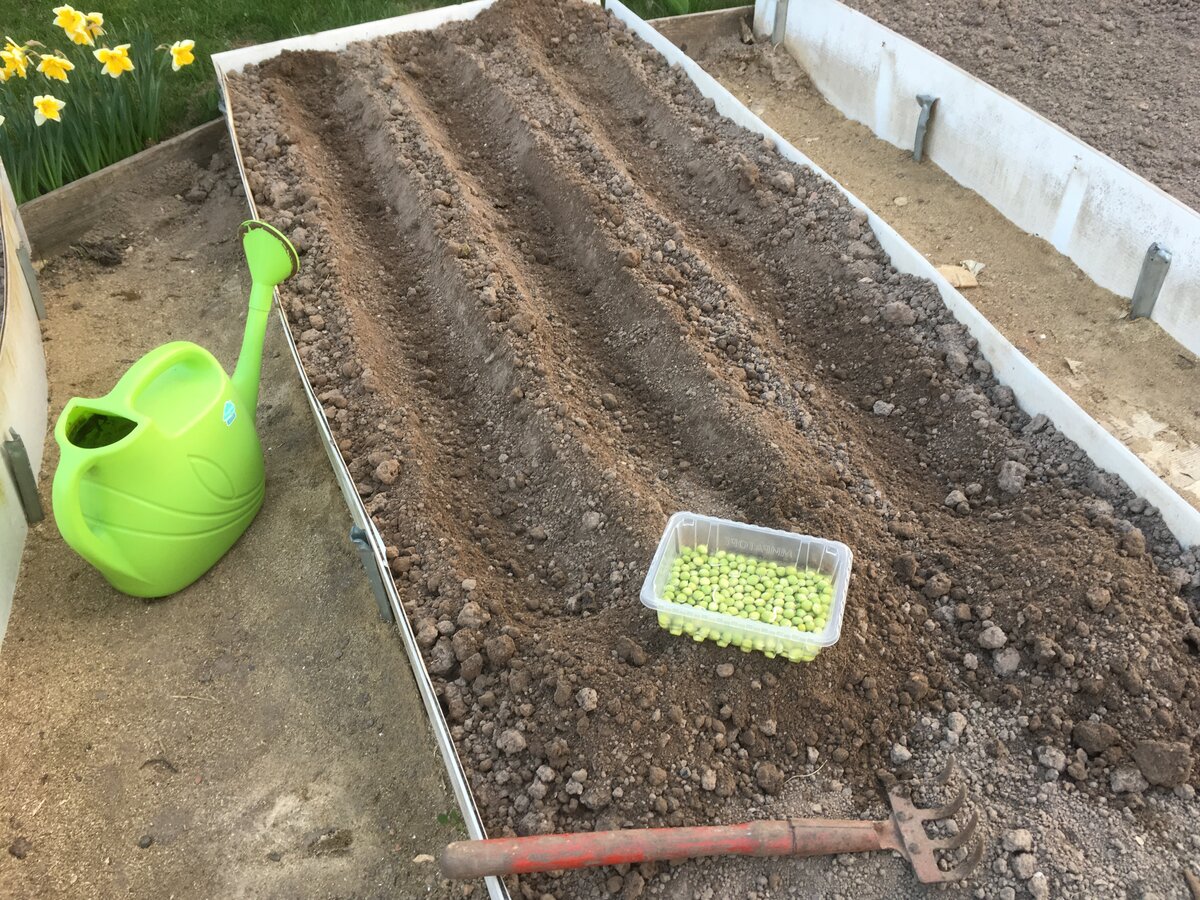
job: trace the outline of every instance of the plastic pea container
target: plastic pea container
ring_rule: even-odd
[[[675,513],[668,522],[642,586],[640,597],[643,604],[657,613],[659,625],[674,635],[687,634],[697,641],[712,640],[722,647],[735,645],[745,652],[758,651],[769,657],[781,656],[793,662],[811,662],[821,650],[836,643],[840,635],[853,557],[850,547],[840,542],[786,532],[688,512]],[[671,578],[673,565],[684,549],[704,547],[709,554],[737,554],[768,563],[819,573],[831,580],[833,595],[827,618],[819,631],[807,631],[789,624],[771,624],[663,598]]]

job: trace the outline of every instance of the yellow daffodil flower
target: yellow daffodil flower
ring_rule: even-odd
[[[70,38],[73,32],[84,31],[86,24],[86,16],[68,5],[64,5],[53,9],[56,15],[53,24],[62,29]]]
[[[41,126],[47,121],[61,122],[60,113],[67,103],[50,95],[38,95],[33,98],[33,104],[35,108],[34,118],[37,126]]]
[[[74,64],[64,57],[56,55],[42,55],[36,70],[48,78],[59,80],[65,83],[69,81],[67,74],[75,68]]]
[[[11,40],[6,43],[4,51],[0,51],[0,58],[3,62],[6,74],[5,81],[14,74],[22,78],[27,78],[26,72],[28,64],[28,57],[25,47],[14,44]]]
[[[172,60],[172,69],[177,72],[183,67],[192,64],[195,58],[193,52],[195,45],[194,40],[186,39],[181,41],[177,41],[168,47]]]
[[[103,27],[104,23],[104,19],[103,14],[96,12],[92,12],[85,15],[86,23],[83,29],[93,38],[102,36],[106,33]]]
[[[102,63],[104,73],[115,79],[119,77],[123,72],[134,70],[134,65],[128,54],[129,44],[123,44],[112,48],[101,48],[93,51],[95,58]]]

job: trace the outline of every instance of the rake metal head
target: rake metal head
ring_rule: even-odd
[[[900,851],[908,858],[918,879],[924,883],[944,883],[958,881],[968,876],[978,864],[983,854],[983,840],[977,841],[965,859],[945,870],[939,868],[937,851],[954,851],[972,840],[979,818],[974,811],[956,834],[947,838],[930,838],[925,829],[926,823],[942,821],[954,817],[962,807],[966,798],[966,788],[961,786],[956,798],[941,807],[926,809],[915,806],[900,787],[893,787],[889,793],[889,800],[893,811],[892,820],[899,836]]]

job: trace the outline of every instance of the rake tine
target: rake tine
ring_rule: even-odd
[[[946,881],[956,881],[967,878],[979,863],[982,857],[984,849],[983,841],[978,841],[966,858],[956,866],[943,873]]]
[[[956,797],[944,805],[940,807],[926,809],[916,808],[917,816],[924,821],[934,821],[953,817],[962,807],[967,797],[966,786],[962,785]]]
[[[935,779],[935,783],[941,786],[945,785],[957,774],[958,768],[953,758],[948,758],[943,769]]]
[[[978,823],[978,813],[973,811],[965,826],[956,834],[947,838],[931,839],[930,845],[933,850],[954,850],[964,845],[971,840]]]
[[[931,859],[924,859],[919,863],[913,859],[913,867],[919,881],[926,884],[948,883],[962,880],[968,877],[981,860],[984,847],[983,842],[979,840],[974,846],[966,858],[958,864],[944,871],[938,868],[936,862]]]

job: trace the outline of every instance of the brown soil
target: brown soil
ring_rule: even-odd
[[[1017,725],[993,737],[1020,760],[1018,783],[1038,791],[1034,747],[1055,745],[1077,762],[1062,791],[1106,796],[1109,775],[1140,738],[1197,740],[1200,633],[1164,569],[1189,582],[1196,564],[1114,479],[1100,474],[1050,425],[1022,414],[927,283],[893,272],[869,229],[832,188],[712,112],[687,81],[595,6],[503,0],[475,22],[353,46],[342,53],[286,54],[232,80],[231,99],[250,184],[264,214],[295,236],[308,273],[284,293],[295,336],[362,496],[392,548],[394,575],[418,634],[486,823],[493,834],[723,821],[774,810],[787,780],[824,763],[829,786],[849,782],[868,803],[881,767],[908,778],[948,745],[922,724],[957,710],[1004,709]],[[667,515],[683,508],[844,540],[857,559],[842,642],[807,666],[671,639],[638,603],[638,587]],[[685,876],[649,867],[521,880],[522,896],[580,897],[688,884]],[[1072,726],[1092,715],[1118,728],[1120,742],[1090,759],[1071,743]],[[994,622],[1020,657],[1019,671],[1001,677],[978,639]],[[997,486],[1000,468],[1029,472],[1014,494]],[[1143,809],[1140,793],[1104,800]],[[724,661],[737,663],[732,678],[715,674]],[[1014,827],[998,806],[993,827]]]
[[[1196,357],[1149,319],[1127,320],[1129,302],[1099,287],[1044,240],[1020,230],[975,193],[961,186],[931,162],[914,163],[910,154],[875,138],[867,128],[844,117],[820,95],[791,54],[763,43],[748,46],[732,34],[707,42],[691,39],[686,50],[758,115],[870,207],[881,212],[900,233],[935,264],[955,264],[966,258],[986,263],[978,288],[965,291],[966,297],[1028,357],[1191,503],[1200,507],[1200,367]],[[687,20],[665,20],[662,29],[685,40]]]
[[[251,528],[212,571],[182,593],[151,603],[120,595],[65,545],[49,518],[30,531],[0,665],[0,898],[458,897],[459,889],[442,882],[431,860],[413,863],[458,834],[437,820],[454,809],[415,685],[393,628],[380,621],[365,573],[347,538],[351,522],[317,436],[277,318],[268,329],[258,423],[266,455],[267,499]],[[168,339],[191,339],[212,350],[230,369],[239,346],[249,284],[236,231],[247,207],[227,152],[212,172],[147,164],[138,190],[124,192],[90,246],[113,248],[120,264],[105,266],[73,252],[47,260],[39,278],[48,309],[45,333],[53,419],[71,395],[101,396],[137,357]],[[57,447],[50,437],[42,477],[42,502],[48,512]]]
[[[1200,5],[1170,0],[1075,2],[1065,0],[948,0],[934,4],[920,0],[846,0],[847,4],[929,48],[1034,109],[1196,209],[1200,209],[1200,155],[1194,135],[1200,120],[1200,75],[1194,62],[1200,55]]]

